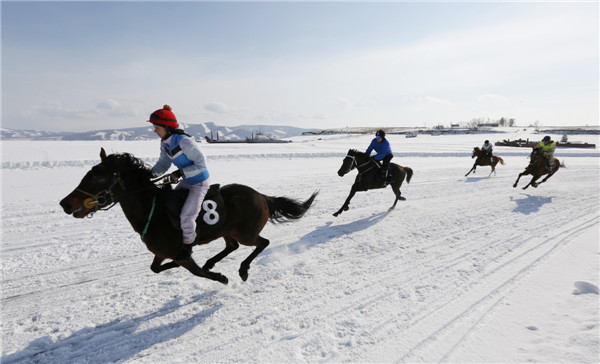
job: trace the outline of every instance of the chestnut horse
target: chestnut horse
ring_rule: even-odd
[[[488,177],[493,173],[495,174],[495,167],[499,162],[503,165],[505,164],[502,158],[499,157],[492,154],[491,163],[489,157],[485,156],[483,152],[479,147],[475,147],[472,154],[472,158],[477,158],[473,166],[469,172],[464,177],[468,176],[471,172],[475,173],[477,166],[482,166],[491,165],[491,171]]]
[[[337,216],[341,213],[348,210],[350,201],[357,191],[365,191],[372,189],[384,188],[388,185],[379,178],[379,174],[380,166],[373,158],[362,152],[352,149],[350,149],[343,161],[342,165],[337,173],[341,177],[356,168],[358,173],[349,195],[340,209],[332,215]],[[389,167],[391,178],[391,186],[396,198],[390,210],[394,208],[398,200],[406,200],[401,196],[400,187],[404,179],[409,183],[413,174],[412,168],[404,167],[394,163],[390,163]]]
[[[141,237],[146,246],[155,256],[150,268],[155,273],[181,266],[195,275],[228,284],[227,277],[211,270],[216,263],[238,248],[240,244],[257,247],[240,265],[239,274],[242,280],[246,282],[251,261],[269,245],[269,241],[259,235],[268,220],[275,222],[294,220],[301,218],[313,203],[317,193],[313,193],[309,199],[301,203],[286,197],[272,197],[261,194],[249,187],[237,184],[226,185],[219,189],[217,184],[211,187],[215,201],[222,201],[222,216],[218,215],[219,207],[207,205],[208,200],[208,194],[203,205],[203,209],[198,219],[197,237],[193,245],[206,244],[220,237],[224,238],[226,244],[225,249],[207,261],[201,269],[191,257],[191,246],[183,244],[182,233],[178,224],[172,224],[168,212],[171,201],[185,199],[186,190],[173,191],[170,186],[156,186],[152,180],[152,173],[141,160],[127,153],[106,155],[105,150],[101,149],[101,163],[95,166],[85,175],[76,189],[63,199],[60,203],[66,213],[78,218],[89,217],[98,210],[105,210],[119,203],[133,228]],[[165,259],[173,260],[162,264]]]
[[[523,189],[527,189],[530,185],[535,188],[536,187],[550,178],[560,168],[560,164],[558,159],[554,157],[554,164],[550,173],[546,169],[545,162],[546,164],[546,159],[543,155],[542,149],[538,146],[534,146],[530,155],[530,163],[523,172],[519,174],[517,179],[512,187],[516,188],[518,183],[521,176],[530,174],[534,177],[531,180]],[[542,181],[538,183],[535,181],[545,174],[549,174]]]

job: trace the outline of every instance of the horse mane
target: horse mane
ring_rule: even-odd
[[[126,172],[134,174],[141,179],[148,181],[148,184],[153,176],[151,169],[149,169],[141,159],[135,157],[129,153],[116,153],[107,156],[103,163],[109,168],[115,170],[115,172]]]
[[[482,150],[480,148],[476,146],[477,147],[474,147],[475,150],[480,151]]]
[[[365,155],[367,154],[356,149],[350,149],[349,151],[349,155],[351,151],[354,155],[358,154],[362,154]]]

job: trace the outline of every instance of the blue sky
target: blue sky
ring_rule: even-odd
[[[597,2],[571,3],[385,2],[381,3],[331,2],[327,3],[231,2],[2,2],[2,124],[3,128],[66,131],[81,131],[142,126],[150,113],[168,102],[180,121],[190,123],[212,122],[231,126],[247,124],[288,125],[309,128],[357,126],[429,126],[469,121],[474,118],[514,117],[520,126],[538,122],[544,125],[595,125],[599,123],[599,6]]]

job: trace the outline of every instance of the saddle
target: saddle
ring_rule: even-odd
[[[371,158],[372,163],[376,166],[377,171],[376,175],[377,181],[384,182],[382,181],[381,172],[382,167],[381,165],[381,161],[378,161],[373,158]],[[391,163],[388,167],[387,173],[386,184],[388,184],[392,182],[392,172]]]
[[[202,203],[202,208],[196,220],[197,226],[201,229],[208,227],[220,227],[225,221],[226,217],[226,213],[224,201],[220,191],[220,184],[213,184],[210,187]],[[188,190],[181,189],[172,191],[166,201],[167,214],[171,223],[176,229],[181,230],[180,221],[180,214],[188,194]]]

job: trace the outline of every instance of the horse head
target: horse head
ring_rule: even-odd
[[[472,158],[478,157],[480,155],[481,151],[479,147],[474,147],[472,155]]]
[[[350,149],[347,154],[343,161],[342,165],[338,171],[337,174],[341,177],[342,177],[346,174],[352,170],[357,167],[356,159],[356,155],[358,151],[353,149]]]
[[[530,159],[530,164],[535,164],[538,160],[539,158],[542,154],[542,150],[540,146],[536,145],[537,146],[532,147],[532,151],[529,157]]]
[[[127,153],[121,154],[112,154],[107,156],[103,148],[100,153],[101,163],[93,167],[88,171],[79,184],[70,194],[60,201],[60,205],[62,206],[65,213],[70,214],[77,218],[81,218],[92,215],[97,211],[117,202],[117,194],[124,192],[124,184],[123,179],[125,175],[131,174],[131,171],[138,170],[143,174],[143,178],[150,183],[151,172],[144,166],[142,161]]]

